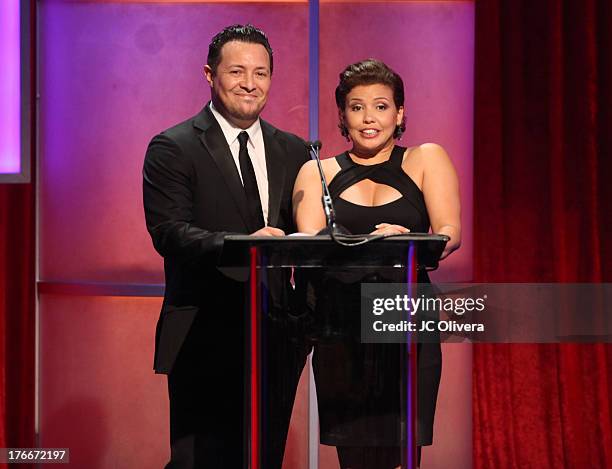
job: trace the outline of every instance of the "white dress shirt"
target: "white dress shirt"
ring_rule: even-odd
[[[234,126],[217,111],[210,101],[210,109],[213,115],[219,124],[230,149],[235,164],[242,182],[242,175],[240,170],[239,155],[240,144],[237,136],[243,131],[246,131],[249,137],[247,144],[248,151],[254,170],[263,213],[264,222],[267,226],[268,218],[268,184],[264,142],[260,121],[258,118],[248,129],[242,129]]]

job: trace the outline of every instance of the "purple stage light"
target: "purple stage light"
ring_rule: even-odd
[[[21,147],[20,120],[21,116],[20,107],[21,100],[20,85],[20,0],[3,0],[0,4],[0,63],[3,69],[0,73],[0,128],[2,135],[0,142],[0,174],[12,174],[21,172]]]

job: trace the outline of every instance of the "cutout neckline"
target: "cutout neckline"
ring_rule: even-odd
[[[401,196],[397,198],[385,203],[376,205],[364,205],[356,203],[339,196],[337,200],[341,200],[344,202],[357,207],[366,208],[379,208],[389,206],[397,202],[401,201],[404,197],[403,195],[399,195]]]

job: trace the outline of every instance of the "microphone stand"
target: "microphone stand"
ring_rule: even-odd
[[[316,161],[322,187],[322,203],[326,219],[327,227],[332,237],[334,237],[337,228],[335,218],[335,213],[329,188],[325,178],[320,158],[320,149],[322,145],[319,140],[312,142],[306,142],[312,158]]]

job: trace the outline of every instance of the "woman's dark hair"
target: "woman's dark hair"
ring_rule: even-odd
[[[271,74],[273,70],[273,52],[268,40],[267,35],[261,30],[250,24],[245,25],[235,24],[225,28],[214,37],[209,45],[209,49],[207,59],[207,64],[211,69],[214,74],[221,59],[221,51],[223,46],[230,41],[238,41],[242,42],[260,44],[264,46],[269,55],[270,69]]]
[[[339,77],[340,81],[335,91],[335,98],[338,109],[343,113],[346,105],[346,99],[351,90],[357,86],[364,85],[381,84],[389,86],[393,93],[393,98],[396,108],[404,107],[404,88],[402,79],[398,74],[382,62],[375,59],[367,59],[347,66],[340,74]],[[406,128],[404,117],[401,124],[397,126],[393,134],[394,138],[400,139]],[[348,139],[348,130],[342,120],[340,119],[339,127],[343,136]]]

